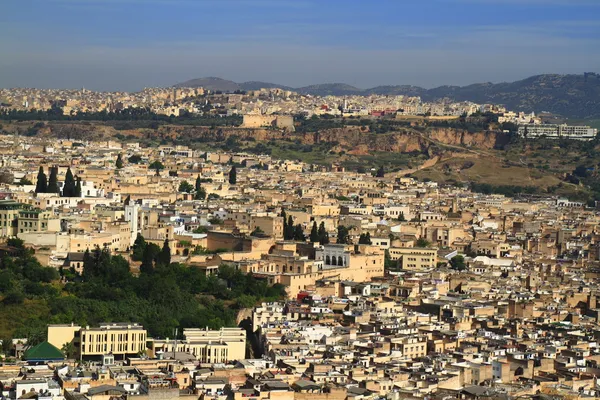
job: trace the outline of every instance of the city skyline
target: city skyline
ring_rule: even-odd
[[[600,45],[600,21],[592,16],[600,12],[600,4],[594,1],[482,0],[432,0],[426,12],[417,2],[397,3],[384,1],[367,5],[361,2],[329,2],[322,4],[309,0],[294,2],[228,0],[224,1],[148,1],[53,0],[45,2],[30,0],[24,2],[8,1],[0,21],[0,51],[7,56],[0,59],[0,87],[74,88],[83,86],[95,90],[139,90],[144,87],[172,85],[193,78],[216,76],[238,82],[257,80],[295,87],[321,83],[341,82],[363,88],[381,85],[411,84],[429,88],[441,85],[464,85],[473,83],[511,81],[542,73],[577,73],[599,71],[600,56],[592,51]]]

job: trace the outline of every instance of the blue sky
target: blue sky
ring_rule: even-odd
[[[343,82],[363,88],[389,84],[411,84],[430,87],[446,84],[510,81],[541,73],[567,73],[600,72],[600,0],[272,0],[2,0],[0,7],[0,87],[84,87],[97,90],[138,90],[146,86],[168,86],[191,78],[217,76],[236,81],[259,80],[294,86],[328,82]]]

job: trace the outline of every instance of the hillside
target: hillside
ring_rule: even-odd
[[[443,98],[448,98],[458,101],[472,101],[478,103],[489,103],[502,104],[515,111],[538,112],[546,111],[569,118],[578,119],[600,118],[600,75],[595,73],[587,73],[576,75],[562,75],[550,74],[533,76],[519,81],[498,83],[478,83],[466,86],[445,86],[429,89],[408,85],[396,85],[380,86],[368,89],[362,89],[342,83],[319,84],[296,88],[265,82],[246,82],[240,84],[215,77],[195,79],[175,85],[179,87],[194,87],[201,86],[211,90],[229,91],[240,90],[252,90],[277,87],[305,94],[324,96],[331,95],[367,95],[371,94],[420,96],[424,101],[431,101]]]
[[[465,121],[446,126],[410,123],[385,120],[363,124],[359,120],[301,119],[296,122],[296,132],[291,133],[270,129],[250,129],[237,126],[242,121],[220,118],[225,124],[217,125],[211,120],[157,122],[151,121],[48,121],[40,125],[37,121],[3,121],[2,131],[6,134],[77,140],[105,140],[109,138],[138,141],[144,146],[152,147],[162,143],[173,143],[204,151],[229,151],[271,155],[277,159],[300,160],[312,164],[328,165],[335,164],[353,171],[375,169],[383,166],[388,173],[398,176],[410,174],[422,179],[429,179],[443,183],[463,185],[487,185],[485,190],[507,193],[517,193],[526,190],[530,193],[558,195],[580,200],[600,199],[600,167],[598,163],[600,152],[600,142],[557,141],[547,140],[524,141],[498,130],[495,124],[484,117],[470,117]]]

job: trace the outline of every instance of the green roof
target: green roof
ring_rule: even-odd
[[[49,343],[46,341],[32,347],[25,351],[23,358],[28,361],[36,361],[59,360],[64,360],[65,356],[58,348]]]

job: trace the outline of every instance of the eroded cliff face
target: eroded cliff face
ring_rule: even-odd
[[[306,133],[290,133],[267,129],[247,129],[243,128],[163,125],[156,129],[141,129],[121,130],[99,123],[70,123],[48,122],[38,131],[38,135],[47,137],[68,138],[75,140],[97,140],[113,138],[117,134],[142,138],[171,139],[184,138],[192,142],[223,142],[233,135],[242,140],[264,141],[277,140],[294,140],[306,145],[312,145],[320,143],[331,143],[338,150],[357,155],[364,155],[376,152],[418,152],[432,155],[432,146],[441,145],[487,149],[500,147],[509,142],[509,135],[497,132],[487,131],[472,133],[463,130],[448,128],[430,128],[424,132],[408,128],[403,130],[380,134],[370,132],[367,127],[350,126]],[[23,134],[27,131],[28,125],[13,124],[5,130]]]
[[[500,147],[508,143],[509,139],[509,135],[503,133],[490,131],[484,131],[473,133],[463,130],[447,128],[431,128],[427,131],[426,135],[435,141],[449,145],[475,147],[483,149],[491,149],[496,147]]]

